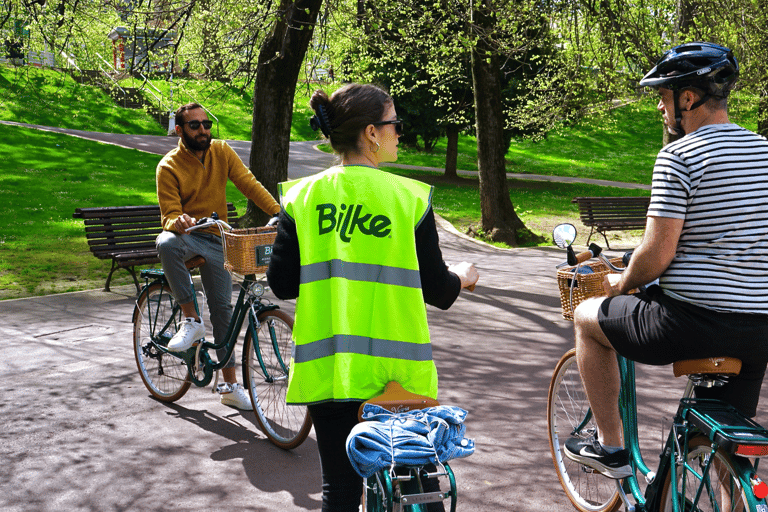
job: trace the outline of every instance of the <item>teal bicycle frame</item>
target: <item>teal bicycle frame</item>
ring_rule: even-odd
[[[699,483],[692,500],[686,502],[682,509],[678,499],[672,500],[673,512],[699,511],[699,501],[713,492],[709,469],[718,448],[725,445],[724,439],[762,440],[760,444],[768,444],[768,431],[740,414],[730,405],[719,400],[690,398],[693,386],[690,382],[674,418],[672,428],[661,456],[658,470],[654,473],[643,460],[639,444],[638,432],[635,371],[634,362],[618,355],[621,384],[619,404],[623,426],[625,448],[630,452],[630,466],[645,477],[648,485],[643,493],[636,476],[616,481],[622,500],[628,509],[638,512],[661,510],[661,489],[670,471],[671,496],[687,496],[685,472],[694,472]],[[747,457],[731,454],[731,461],[737,471],[740,485],[747,500],[746,506],[753,511],[761,510],[768,511],[766,500],[755,498],[753,491],[759,459],[755,459],[754,466]],[[703,470],[696,470],[687,461],[689,440],[696,434],[704,434],[712,442],[710,455]],[[628,501],[626,492],[631,493],[637,504],[633,507]],[[592,413],[588,413],[581,427],[589,421]]]

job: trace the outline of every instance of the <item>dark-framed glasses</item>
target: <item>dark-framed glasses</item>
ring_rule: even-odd
[[[180,124],[186,124],[193,130],[198,130],[202,124],[203,129],[210,130],[213,124],[212,120],[205,120],[201,121],[197,120],[190,120],[192,121],[187,121]]]
[[[397,135],[402,135],[403,131],[403,121],[397,117],[396,119],[384,121],[375,122],[374,125],[385,125],[390,124],[394,125],[395,130]]]

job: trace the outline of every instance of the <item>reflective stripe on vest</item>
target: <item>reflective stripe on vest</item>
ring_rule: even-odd
[[[294,352],[294,363],[303,363],[341,353],[349,353],[396,359],[416,361],[428,361],[432,359],[432,353],[431,344],[413,343],[392,340],[378,339],[348,335],[336,335],[332,337],[315,341],[305,344],[296,346]]]
[[[419,271],[387,266],[348,262],[337,259],[327,261],[301,266],[300,284],[306,284],[327,279],[334,277],[347,279],[355,281],[364,281],[417,288],[421,288],[421,284]]]

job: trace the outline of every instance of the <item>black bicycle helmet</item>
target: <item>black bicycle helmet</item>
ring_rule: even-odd
[[[676,128],[679,133],[684,134],[681,124],[682,114],[678,106],[678,99],[681,90],[691,87],[704,91],[703,97],[691,106],[691,110],[699,107],[711,97],[726,98],[736,82],[739,71],[738,63],[731,50],[713,43],[700,42],[684,43],[671,49],[661,57],[652,70],[645,75],[638,84],[642,87],[665,88],[674,91],[674,101]]]
[[[691,87],[697,88],[712,96],[726,97],[735,84],[739,71],[738,63],[731,50],[717,44],[701,42],[694,42],[677,46],[667,51],[656,64],[654,68],[642,78],[639,84],[642,87],[662,87],[675,90]]]

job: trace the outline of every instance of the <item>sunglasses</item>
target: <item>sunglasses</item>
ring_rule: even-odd
[[[383,121],[372,123],[374,125],[385,125],[390,124],[394,125],[395,131],[397,135],[402,135],[403,131],[403,121],[400,119],[395,119],[393,120]]]
[[[213,124],[212,120],[206,120],[202,121],[196,120],[184,122],[182,124],[187,124],[193,130],[197,130],[202,125],[205,130],[210,130]]]

